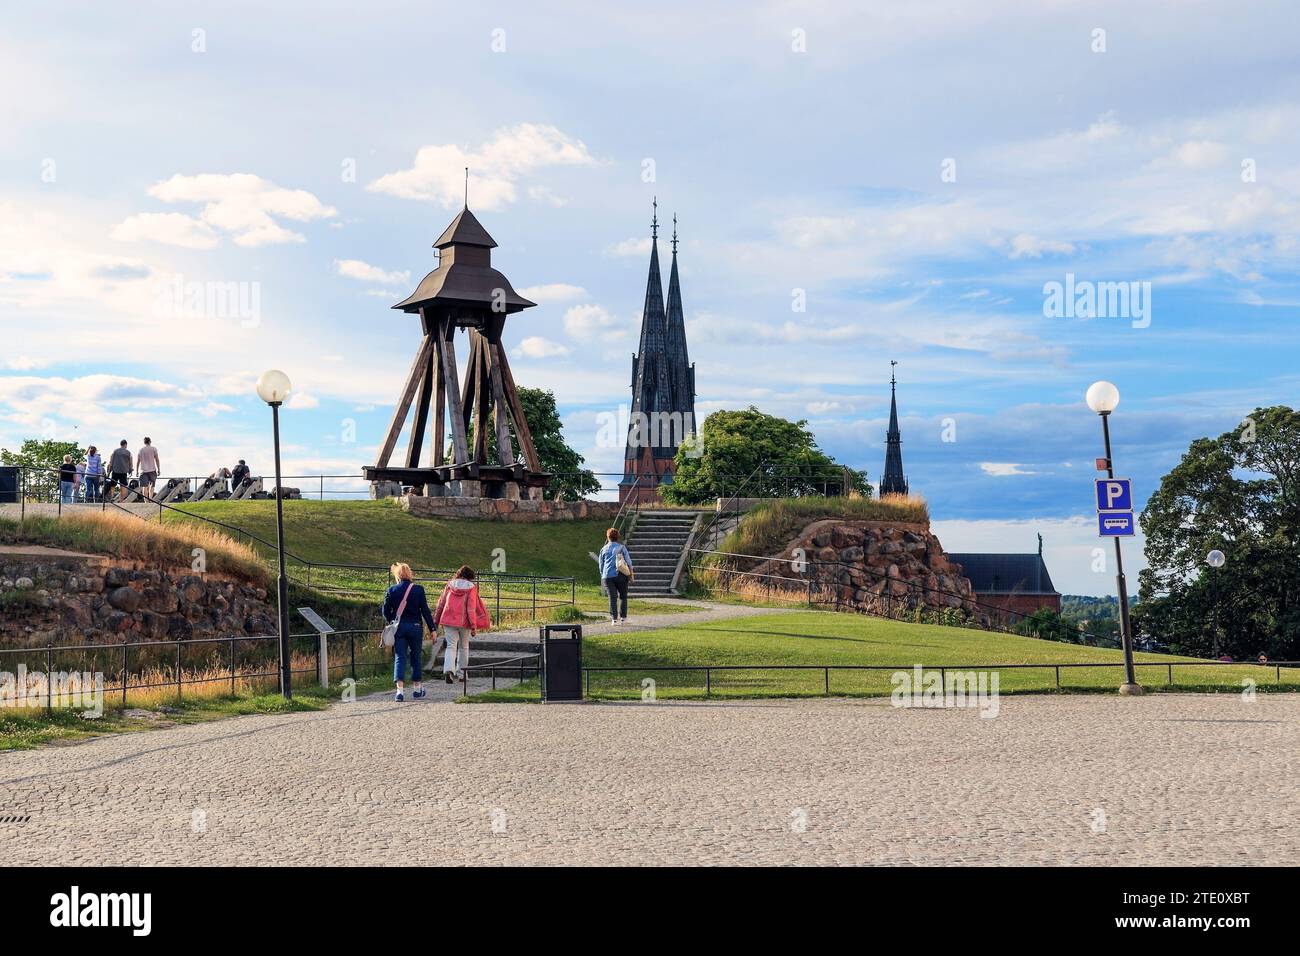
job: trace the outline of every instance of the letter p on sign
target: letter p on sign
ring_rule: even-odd
[[[1131,479],[1096,479],[1096,498],[1098,511],[1132,511]]]

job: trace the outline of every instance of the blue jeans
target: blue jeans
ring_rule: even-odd
[[[395,639],[394,650],[394,681],[404,681],[408,659],[410,660],[412,680],[419,683],[422,679],[422,658],[423,626],[418,622],[414,624],[403,624],[399,626]]]
[[[94,502],[100,500],[102,496],[101,483],[101,477],[97,475],[87,475],[85,478],[85,502]]]
[[[73,482],[69,481],[60,481],[60,495],[61,503],[67,504],[73,502]]]

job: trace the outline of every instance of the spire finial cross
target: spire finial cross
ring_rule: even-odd
[[[464,208],[468,209],[468,191],[469,169],[468,165],[465,169],[464,205]]]
[[[658,226],[657,217],[657,195],[652,200],[653,213],[652,222],[652,239],[657,239],[657,230]]]
[[[895,377],[893,367],[899,364],[896,360],[890,360],[891,368],[891,389],[896,383]]]
[[[674,255],[676,254],[678,241],[677,234],[677,217],[674,212],[673,218],[672,251]]]

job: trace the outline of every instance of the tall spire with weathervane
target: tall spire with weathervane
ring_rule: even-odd
[[[889,424],[887,434],[887,450],[884,470],[880,486],[880,494],[908,494],[908,483],[903,471],[901,455],[901,435],[899,427],[896,400],[896,381],[893,369],[898,363],[891,359],[891,404]]]

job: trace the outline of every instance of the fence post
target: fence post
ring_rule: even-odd
[[[535,575],[532,579],[532,617],[535,621],[537,617],[537,579]]]
[[[181,667],[182,667],[181,650],[181,639],[179,637],[176,643],[176,670],[177,694],[178,704],[182,698]]]
[[[123,645],[122,668],[122,706],[124,710],[127,705],[128,671],[128,661],[129,641],[123,639]]]
[[[498,575],[495,580],[496,590],[495,598],[496,618],[499,622],[501,618],[501,580]]]
[[[824,684],[825,696],[829,696],[829,667],[824,668]]]
[[[328,652],[327,643],[328,637],[327,633],[320,633],[318,636],[319,640],[318,651],[318,675],[320,686],[324,689],[328,689],[329,685],[329,673]]]
[[[711,671],[709,668],[705,668],[706,680],[706,697],[711,696]]]
[[[1173,683],[1172,676],[1172,662],[1168,666],[1168,675],[1167,684],[1171,687]]]
[[[942,667],[940,668],[941,680],[941,695],[946,701],[946,668]]]
[[[229,640],[230,645],[229,652],[230,673],[231,695],[233,698],[236,694],[236,677],[235,654],[235,640],[233,636]]]
[[[1059,690],[1061,686],[1060,681],[1060,666],[1056,664],[1055,669],[1056,689]]]
[[[47,713],[52,713],[52,691],[53,687],[52,670],[52,643],[47,643],[46,658],[46,674],[45,674],[47,689]]]
[[[355,643],[355,632],[349,632],[350,642],[350,675],[355,683],[356,678],[356,666]],[[436,646],[436,633],[435,635],[435,648]],[[431,666],[434,661],[431,661]]]

